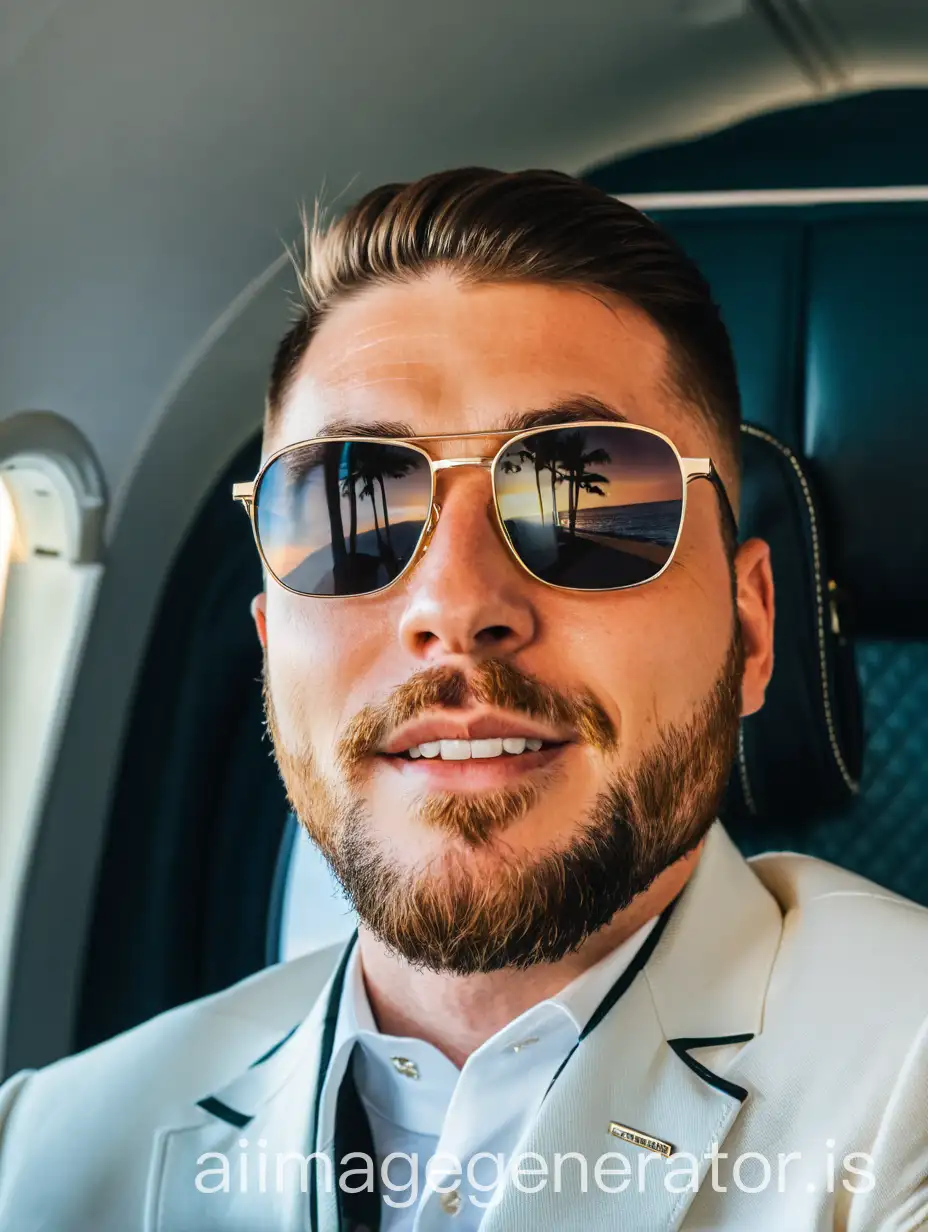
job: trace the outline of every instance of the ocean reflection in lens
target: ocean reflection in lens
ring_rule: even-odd
[[[273,574],[290,589],[309,595],[358,595],[380,589],[396,578],[411,560],[427,518],[431,488],[428,460],[413,449],[372,440],[353,442],[335,440],[315,443],[284,454],[267,468],[256,494],[256,521],[261,545]]]
[[[605,589],[638,584],[655,576],[667,563],[679,533],[683,504],[683,477],[674,449],[662,438],[633,428],[605,426],[594,428],[567,428],[541,432],[515,442],[500,458],[496,469],[496,489],[503,520],[514,546],[527,567],[545,582],[582,589]]]

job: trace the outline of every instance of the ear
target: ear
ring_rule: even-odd
[[[737,616],[740,621],[744,651],[744,672],[742,682],[742,718],[758,711],[764,703],[765,691],[772,674],[774,662],[773,638],[774,626],[774,590],[769,545],[761,539],[752,538],[740,546],[735,557],[735,567],[737,582]]]
[[[251,600],[250,609],[256,627],[257,635],[263,649],[266,653],[267,645],[266,608],[266,593],[262,590]]]

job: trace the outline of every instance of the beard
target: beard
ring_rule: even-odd
[[[586,940],[647,889],[660,874],[700,844],[717,815],[737,749],[744,654],[738,620],[717,682],[687,720],[664,728],[634,766],[614,773],[583,821],[563,845],[519,856],[505,843],[505,828],[525,815],[541,797],[551,778],[511,789],[478,793],[437,792],[424,797],[417,814],[420,822],[457,840],[421,868],[397,863],[373,833],[361,791],[364,761],[393,727],[436,705],[452,709],[471,699],[552,723],[570,723],[583,741],[608,752],[618,744],[613,723],[591,693],[566,696],[531,678],[504,660],[487,660],[468,674],[442,667],[413,676],[384,706],[367,706],[351,721],[337,748],[342,781],[336,788],[321,774],[311,751],[295,756],[283,743],[264,666],[265,715],[281,775],[296,816],[322,852],[359,917],[377,938],[415,967],[460,975],[553,963],[578,950]]]

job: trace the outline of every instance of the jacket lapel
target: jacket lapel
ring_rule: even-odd
[[[265,1228],[280,1232],[305,1232],[309,1227],[309,1194],[312,1172],[311,1124],[318,1084],[326,1014],[335,976],[328,981],[307,1017],[266,1056],[258,1058],[232,1082],[199,1100],[184,1123],[159,1129],[154,1145],[147,1194],[145,1232],[262,1232]]]
[[[602,1228],[678,1228],[750,1092],[738,1080],[740,1054],[762,1030],[764,996],[782,925],[779,909],[718,825],[710,832],[700,864],[675,908],[654,953],[609,1014],[575,1052],[551,1090],[519,1151],[538,1153],[548,1170],[544,1185],[526,1174],[521,1190],[510,1176],[488,1216],[485,1232],[532,1232],[544,1226],[579,1232]],[[672,1148],[670,1159],[659,1153],[662,1142]]]
[[[507,1180],[487,1216],[484,1232],[532,1232],[545,1227],[580,1232],[617,1227],[677,1229],[750,1092],[739,1076],[742,1055],[762,1030],[765,993],[782,928],[780,910],[718,824],[709,833],[701,860],[649,959],[614,1006],[567,1062],[518,1150],[539,1155],[548,1174]],[[308,1232],[311,1131],[333,976],[300,1026],[267,1059],[260,1059],[227,1086],[203,1098],[184,1123],[158,1131],[149,1179],[145,1232]],[[337,1225],[333,1185],[319,1193],[320,1232],[333,1232]],[[284,1184],[276,1183],[276,1160],[292,1155]],[[661,1142],[673,1149],[669,1159],[659,1153]]]

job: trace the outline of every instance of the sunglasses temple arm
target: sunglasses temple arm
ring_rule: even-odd
[[[715,467],[710,464],[710,469],[705,476],[716,490],[721,510],[725,537],[733,553],[737,546],[739,534],[737,521],[725,486]]]

